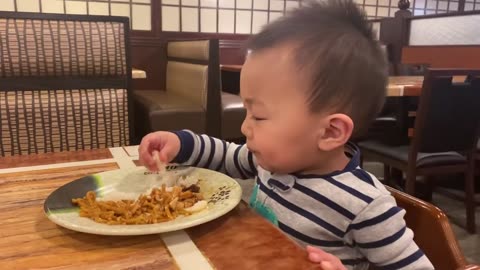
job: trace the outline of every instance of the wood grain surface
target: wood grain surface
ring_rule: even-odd
[[[169,251],[160,234],[143,236],[103,236],[80,233],[57,226],[46,217],[43,208],[43,204],[48,195],[60,186],[87,175],[120,168],[114,157],[111,162],[76,166],[65,162],[61,168],[31,169],[25,166],[56,164],[64,162],[100,160],[112,157],[108,149],[70,153],[45,154],[17,157],[1,157],[0,162],[3,166],[0,173],[0,269],[168,269],[178,269],[176,261],[183,258],[173,256]],[[250,209],[243,201],[239,206],[221,218],[187,230],[192,241],[214,269],[226,270],[245,269],[319,269],[314,265],[308,262],[306,252],[267,221]],[[9,172],[4,169],[15,167],[21,164],[21,171]],[[128,157],[134,159],[138,157]]]
[[[1,174],[0,187],[2,193],[0,200],[0,269],[44,269],[48,268],[63,269],[177,269],[174,261],[169,254],[159,235],[130,237],[122,237],[100,236],[74,232],[55,225],[44,215],[43,204],[46,197],[54,190],[64,184],[87,175],[103,171],[117,169],[117,163],[63,168],[7,174]]]
[[[306,251],[297,245],[278,229],[269,222],[255,213],[243,202],[230,213],[218,219],[203,225],[191,228],[187,230],[192,239],[205,256],[209,259],[216,269],[230,269],[234,270],[249,269],[261,270],[266,269],[286,270],[295,269],[321,269],[308,261]]]
[[[0,157],[0,169],[11,168],[15,168],[29,166],[33,166],[53,164],[59,163],[74,162],[105,159],[113,158],[108,148],[104,149],[99,149],[67,152],[47,153],[27,155],[10,156],[6,157]]]

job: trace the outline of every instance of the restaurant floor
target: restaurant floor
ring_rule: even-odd
[[[452,226],[461,247],[469,263],[480,264],[480,207],[476,207],[476,216],[477,234],[470,234],[463,228],[453,223]],[[461,224],[465,223],[465,209],[463,203],[434,193],[433,198],[433,203],[447,213],[450,220],[454,220]],[[375,163],[365,162],[364,168],[375,175],[379,178],[383,178],[383,166],[379,163]],[[251,194],[253,186],[253,180],[238,181],[243,189],[242,199],[247,202]],[[480,194],[477,194],[478,197]]]

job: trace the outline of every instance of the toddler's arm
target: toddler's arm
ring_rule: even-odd
[[[162,162],[173,162],[191,165],[210,169],[222,172],[232,177],[245,179],[254,177],[256,174],[256,163],[252,153],[247,149],[246,145],[238,145],[205,135],[199,135],[187,130],[183,130],[172,133],[168,132],[157,132],[146,135],[142,141],[139,151],[141,161],[152,170],[157,169],[152,154],[154,151],[158,151]]]
[[[257,173],[256,168],[256,163],[252,153],[247,148],[246,144],[240,145],[205,135],[198,135],[186,130],[176,132],[181,142],[181,149],[175,160],[176,162],[189,164],[200,167],[207,168],[225,173],[231,177],[245,179],[254,177]]]
[[[367,258],[372,263],[382,268],[395,269],[434,269],[432,264],[413,240],[413,233],[406,225],[404,218],[405,211],[397,206],[393,197],[389,195],[384,195],[373,200],[361,213],[357,215],[348,229],[352,236],[354,243]]]

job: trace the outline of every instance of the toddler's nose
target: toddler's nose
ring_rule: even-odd
[[[241,126],[241,132],[245,135],[247,139],[251,139],[252,135],[251,127],[250,126],[248,122],[249,122],[247,118],[245,118]]]

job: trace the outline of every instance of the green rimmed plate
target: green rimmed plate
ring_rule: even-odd
[[[178,230],[187,228],[208,222],[225,214],[231,210],[240,202],[242,193],[240,185],[233,179],[221,173],[206,169],[198,168],[182,168],[170,167],[164,175],[167,179],[174,179],[180,175],[186,175],[188,179],[202,179],[199,183],[201,193],[208,202],[207,208],[189,216],[181,216],[171,221],[154,224],[138,225],[110,225],[98,223],[90,219],[79,216],[79,208],[72,204],[72,199],[83,197],[89,191],[96,191],[98,199],[107,200],[136,199],[139,195],[149,191],[152,187],[160,187],[165,179],[156,174],[151,174],[143,167],[130,168],[104,172],[84,177],[73,181],[57,189],[48,196],[44,204],[44,210],[48,218],[53,222],[63,227],[73,230],[88,233],[104,235],[138,235],[153,234]]]

